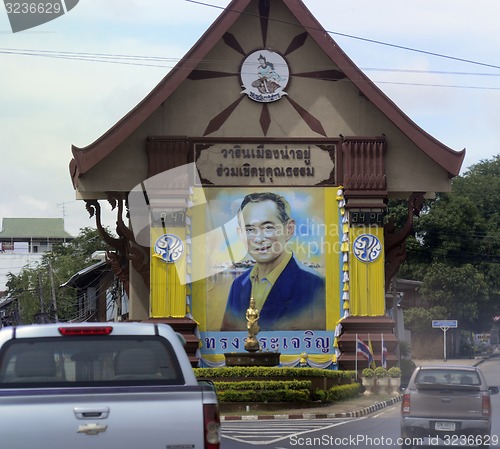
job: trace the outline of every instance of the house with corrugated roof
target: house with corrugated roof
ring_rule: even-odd
[[[65,243],[74,239],[72,235],[64,230],[64,218],[4,218],[2,221],[2,229],[0,232],[0,250],[4,253],[12,254],[15,253],[43,253],[52,250],[53,245],[59,243]]]
[[[44,253],[51,251],[56,244],[69,242],[75,238],[64,229],[64,218],[3,218],[2,223],[2,228],[0,232],[0,292],[5,290],[8,273],[18,274],[26,265],[36,265],[41,259]]]

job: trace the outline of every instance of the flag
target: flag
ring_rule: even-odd
[[[384,345],[384,338],[382,333],[381,335],[381,363],[382,367],[387,368],[387,349]]]
[[[371,341],[370,334],[368,334],[368,344],[370,351],[370,352],[372,355],[372,359],[370,363],[370,367],[373,369],[377,368],[376,367],[375,359],[374,359],[373,355],[374,353]]]
[[[356,354],[360,354],[371,363],[373,362],[373,354],[368,345],[362,340],[357,337],[356,338]]]

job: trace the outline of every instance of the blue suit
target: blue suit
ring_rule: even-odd
[[[292,257],[271,289],[260,313],[259,324],[261,331],[288,330],[324,330],[326,325],[325,299],[325,279],[314,270],[301,265]],[[230,291],[222,324],[221,331],[246,331],[245,313],[249,306],[252,284],[250,277],[251,269],[249,269],[233,281]]]

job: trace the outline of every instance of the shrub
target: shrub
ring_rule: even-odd
[[[355,397],[360,394],[361,385],[358,383],[352,383],[354,384],[342,385],[333,387],[328,390],[328,400],[332,402],[335,401],[339,401],[349,399]]]
[[[374,370],[370,368],[364,368],[362,372],[362,377],[369,378],[373,378],[375,374]]]
[[[394,366],[390,368],[389,368],[387,372],[388,376],[392,378],[400,378],[401,376],[401,369],[398,367]]]
[[[374,373],[377,378],[383,378],[387,377],[387,370],[381,366],[375,368]]]
[[[416,368],[416,365],[412,360],[408,359],[401,359],[400,363],[401,369],[401,378],[403,383],[404,383],[408,382],[413,372]]]
[[[215,381],[214,384],[217,392],[229,390],[250,390],[254,391],[267,390],[311,390],[311,381],[248,381],[232,382]]]
[[[356,395],[359,391],[359,384],[352,384],[355,378],[355,371],[341,371],[310,368],[247,367],[226,367],[222,368],[194,368],[195,376],[200,380],[212,379],[220,402],[308,402],[312,400],[318,400],[326,402],[348,398]],[[333,379],[329,384],[339,384],[327,390],[316,388],[316,384],[325,385],[323,381],[317,382],[314,378]]]
[[[227,390],[216,393],[220,402],[244,402],[248,403],[255,402],[306,402],[310,401],[310,394],[309,390],[293,390],[284,389],[280,390],[260,390],[256,391],[248,390]]]
[[[355,372],[350,370],[331,370],[315,368],[294,368],[272,367],[222,367],[220,368],[194,368],[194,372],[197,378],[213,378],[226,377],[230,378],[237,377],[290,377],[295,379],[307,376],[310,377],[325,377],[349,380],[355,378]]]

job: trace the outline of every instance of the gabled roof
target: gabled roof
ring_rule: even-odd
[[[243,13],[252,0],[233,0],[224,11],[185,56],[142,101],[95,142],[84,148],[72,147],[74,159],[70,162],[70,173],[75,187],[77,177],[85,173],[105,158],[143,123],[179,86],[188,77],[198,64]],[[333,63],[338,66],[348,79],[422,151],[452,176],[458,175],[465,155],[465,150],[457,152],[444,145],[419,127],[390,100],[353,62],[342,50],[310,12],[301,0],[281,0]]]
[[[68,239],[73,239],[74,237],[64,230],[64,218],[4,218],[2,221],[2,229],[0,232],[0,239],[36,238],[44,239],[45,238]]]

